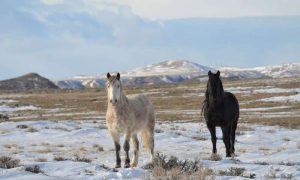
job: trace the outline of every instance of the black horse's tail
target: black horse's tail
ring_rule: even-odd
[[[205,107],[207,103],[207,99],[205,99],[202,103],[201,115],[202,117],[203,113]]]

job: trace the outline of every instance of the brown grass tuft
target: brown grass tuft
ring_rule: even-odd
[[[1,156],[0,159],[0,168],[9,169],[17,167],[20,165],[20,160],[14,159],[10,157],[6,156]]]

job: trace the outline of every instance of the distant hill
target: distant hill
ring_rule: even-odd
[[[123,72],[121,72],[121,77],[123,84],[136,86],[143,85],[157,84],[170,83],[176,83],[201,77],[206,76],[209,70],[216,71],[216,68],[209,67],[185,60],[171,60],[169,61],[165,61],[155,64],[151,64],[146,66]],[[275,78],[280,77],[285,77],[300,76],[300,63],[290,63],[288,64],[250,68],[224,67],[217,68],[221,71],[221,76],[225,78],[234,79],[251,79],[267,77]],[[106,74],[93,75],[95,76],[87,75],[82,75],[56,81],[54,83],[62,89],[72,89],[95,88],[105,87],[106,78]]]
[[[0,90],[9,91],[16,91],[31,90],[35,90],[54,89],[59,89],[59,87],[57,86],[52,82],[46,78],[43,77],[36,73],[30,73],[16,78],[0,81]]]

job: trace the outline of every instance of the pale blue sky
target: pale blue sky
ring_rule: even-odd
[[[140,0],[27,0],[0,0],[0,79],[5,79],[31,72],[36,72],[51,78],[62,78],[80,74],[97,74],[109,71],[122,71],[166,60],[177,59],[184,59],[208,66],[230,66],[251,67],[300,61],[300,1],[294,0],[205,0],[156,0],[150,1]]]

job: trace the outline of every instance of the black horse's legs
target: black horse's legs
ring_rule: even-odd
[[[226,157],[230,157],[230,128],[228,127],[222,127],[223,139],[224,145],[225,143],[226,151]]]
[[[215,153],[213,154],[217,153],[216,145],[217,139],[216,134],[216,130],[215,126],[208,126],[209,132],[210,130],[212,145],[213,143],[213,149],[212,153]]]
[[[232,125],[232,126],[230,134],[230,141],[231,145],[230,150],[231,155],[234,155],[235,150],[234,146],[235,142],[235,134],[237,126],[237,124],[236,124]]]
[[[125,140],[123,148],[124,148],[124,150],[126,153],[125,165],[124,166],[125,168],[129,168],[130,166],[129,150],[130,148],[130,137],[127,133],[125,136]]]

